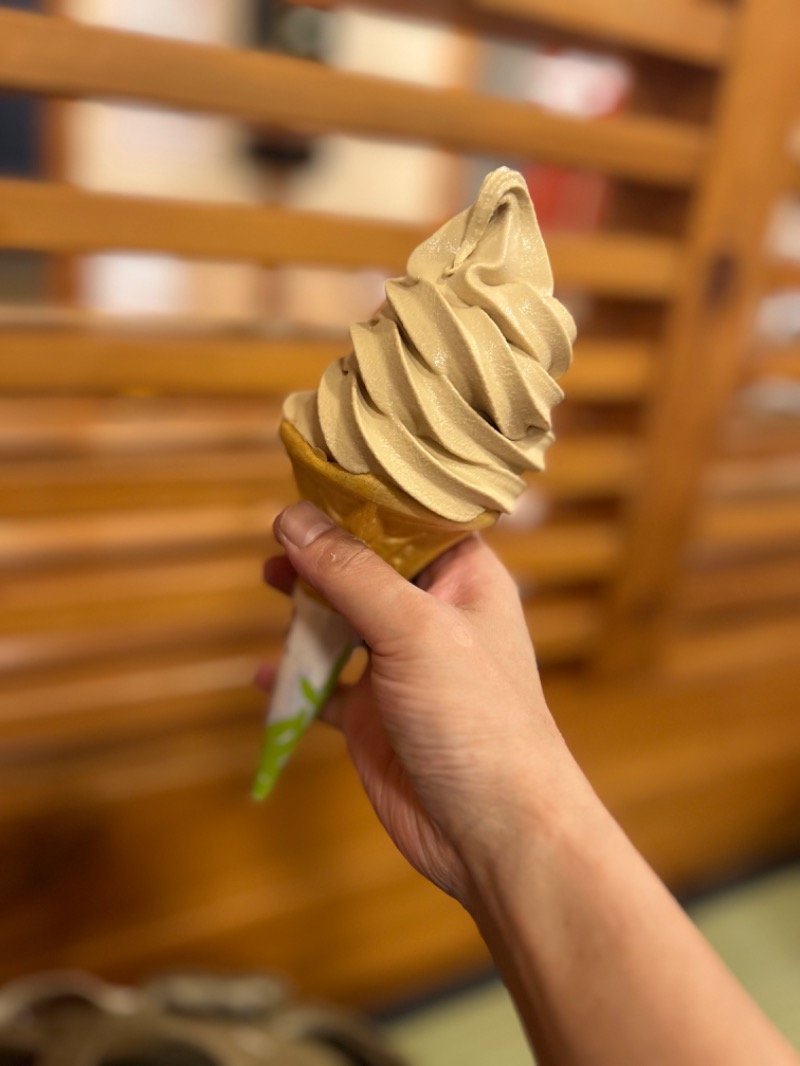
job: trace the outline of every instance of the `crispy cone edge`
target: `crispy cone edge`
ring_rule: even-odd
[[[280,425],[280,436],[291,461],[297,486],[302,498],[316,505],[339,525],[365,543],[404,577],[411,579],[438,556],[474,531],[485,529],[497,522],[499,512],[486,510],[467,523],[453,522],[426,509],[402,491],[392,488],[371,474],[351,474],[336,463],[319,456],[292,424],[285,420]]]

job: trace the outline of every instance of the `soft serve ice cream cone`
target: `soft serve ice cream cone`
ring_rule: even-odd
[[[281,435],[291,459],[300,494],[370,546],[404,576],[409,578],[471,531],[491,525],[502,512],[510,512],[525,486],[524,471],[543,468],[545,450],[552,441],[551,409],[564,395],[554,380],[569,367],[575,323],[554,296],[551,268],[523,177],[504,167],[486,177],[475,203],[446,224],[411,254],[405,277],[387,282],[385,303],[371,321],[352,326],[353,352],[328,367],[316,391],[292,394],[285,402]],[[293,622],[273,695],[254,796],[266,796],[300,736],[326,700],[358,638],[338,615],[302,587],[297,587]]]
[[[405,493],[370,474],[351,474],[335,462],[323,458],[313,450],[300,433],[289,421],[281,424],[281,438],[290,458],[301,497],[315,504],[342,527],[364,542],[404,577],[413,578],[430,562],[469,533],[493,524],[500,515],[497,511],[485,510],[469,521],[455,522],[426,509]]]

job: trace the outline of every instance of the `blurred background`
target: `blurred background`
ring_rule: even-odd
[[[548,467],[490,538],[519,581],[552,709],[593,783],[650,862],[685,901],[793,862],[800,851],[800,71],[791,47],[800,37],[797,0],[666,0],[649,11],[633,0],[430,0],[426,3],[236,0],[17,0],[0,6],[0,980],[52,967],[82,967],[111,980],[136,982],[167,967],[278,971],[304,995],[383,1013],[490,974],[487,954],[463,913],[403,866],[374,821],[337,736],[313,728],[266,807],[247,797],[259,744],[262,697],[250,685],[257,662],[279,656],[288,605],[260,584],[260,561],[273,550],[270,521],[295,492],[276,434],[282,396],[314,385],[326,363],[348,351],[348,323],[369,317],[416,242],[471,200],[485,172],[502,162],[525,173],[551,252],[557,288],[580,330]],[[796,921],[780,984],[799,980],[800,934]],[[738,956],[752,961],[767,934],[750,930]],[[785,903],[772,937],[787,944]]]

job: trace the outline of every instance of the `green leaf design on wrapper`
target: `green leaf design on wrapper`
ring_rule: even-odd
[[[268,796],[296,745],[332,694],[342,670],[350,657],[353,647],[348,644],[334,664],[331,672],[322,688],[317,691],[306,676],[301,676],[299,680],[300,694],[306,705],[301,707],[295,715],[266,725],[258,768],[251,792],[252,798],[262,800]]]
[[[300,682],[300,686],[303,693],[310,704],[314,708],[318,711],[321,709],[322,705],[321,693],[317,693],[307,678],[301,677]]]

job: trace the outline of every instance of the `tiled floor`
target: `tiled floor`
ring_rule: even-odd
[[[788,1038],[800,1049],[800,865],[782,870],[704,899],[689,907],[690,914],[739,979]],[[426,1008],[419,1009],[385,1026],[395,1046],[416,1066],[531,1066],[532,1059],[510,1000],[500,982],[491,981]]]

